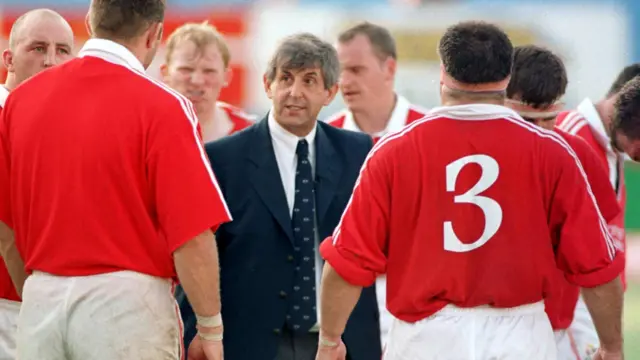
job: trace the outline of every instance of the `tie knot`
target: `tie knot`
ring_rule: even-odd
[[[296,154],[301,158],[306,158],[308,155],[309,150],[308,147],[308,143],[305,139],[301,139],[300,141],[299,139],[296,149]]]

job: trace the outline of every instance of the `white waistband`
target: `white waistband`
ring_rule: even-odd
[[[446,306],[435,314],[433,315],[465,315],[465,314],[477,316],[512,316],[532,314],[540,313],[544,313],[545,310],[544,301],[509,308],[497,308],[486,305],[477,307],[465,308],[458,307],[450,304]]]
[[[3,312],[19,312],[20,310],[21,302],[6,299],[0,298],[0,311]]]

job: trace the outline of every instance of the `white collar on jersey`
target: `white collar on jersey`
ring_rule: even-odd
[[[142,64],[133,54],[133,53],[124,46],[110,40],[94,38],[89,40],[88,40],[80,51],[78,55],[80,57],[88,56],[97,57],[109,62],[125,66],[142,73],[146,72]]]
[[[376,134],[373,134],[373,137],[380,137],[392,132],[396,132],[402,130],[406,124],[408,113],[411,106],[408,100],[401,96],[396,94],[396,103],[391,115],[389,122],[386,129]],[[361,131],[355,121],[352,112],[348,111],[347,110],[342,128],[346,130],[361,132]]]
[[[594,104],[589,98],[585,98],[575,109],[582,115],[589,125],[597,134],[596,139],[606,148],[608,152],[613,152],[609,135],[607,133],[604,127],[604,124],[598,113],[598,112]]]
[[[4,85],[0,85],[0,107],[4,107],[6,100],[9,95],[9,91]]]
[[[438,115],[449,118],[464,120],[490,120],[505,117],[521,119],[521,116],[516,112],[511,109],[501,105],[485,104],[466,104],[464,105],[442,106],[431,109],[427,116]]]

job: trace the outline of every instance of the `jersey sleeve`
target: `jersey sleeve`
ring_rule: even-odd
[[[607,175],[607,171],[595,152],[582,138],[574,137],[571,145],[581,162],[587,177],[600,212],[607,223],[609,223],[618,216],[621,210],[614,190]]]
[[[181,99],[164,108],[162,112],[149,126],[147,156],[147,175],[155,202],[158,221],[168,243],[169,249],[173,252],[185,243],[208,229],[215,231],[220,224],[231,221],[231,216],[205,153],[196,117],[188,100]]]
[[[387,258],[386,254],[389,226],[389,213],[391,197],[387,153],[377,154],[375,146],[361,169],[360,176],[356,182],[352,196],[333,235],[327,238],[320,246],[321,255],[336,271],[343,279],[352,284],[366,287],[372,285],[378,275],[386,272]]]
[[[556,260],[558,268],[564,272],[567,280],[580,287],[595,287],[606,283],[614,279],[622,273],[624,265],[624,254],[616,250],[604,220],[599,211],[591,188],[584,170],[575,152],[571,150],[566,142],[557,140],[561,147],[553,156],[554,169],[548,173],[557,175],[549,181],[555,185],[549,215],[550,229],[556,242]]]
[[[0,107],[0,200],[0,220],[5,224],[11,228],[13,228],[12,221],[10,194],[10,161],[8,144],[8,132],[7,121],[8,111],[3,111],[3,107]]]

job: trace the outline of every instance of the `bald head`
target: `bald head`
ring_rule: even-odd
[[[49,9],[34,9],[20,16],[14,23],[11,30],[9,40],[9,46],[13,51],[19,42],[24,39],[26,33],[30,32],[35,28],[42,27],[46,22],[46,25],[53,25],[58,27],[62,30],[67,32],[69,43],[72,43],[73,39],[73,32],[71,27],[67,21],[58,13]]]
[[[37,73],[47,68],[61,63],[72,58],[74,39],[72,28],[66,20],[57,12],[47,9],[37,9],[28,12],[18,18],[12,27],[9,40],[9,48],[2,53],[3,62],[8,71],[7,83],[5,85],[10,90]]]

